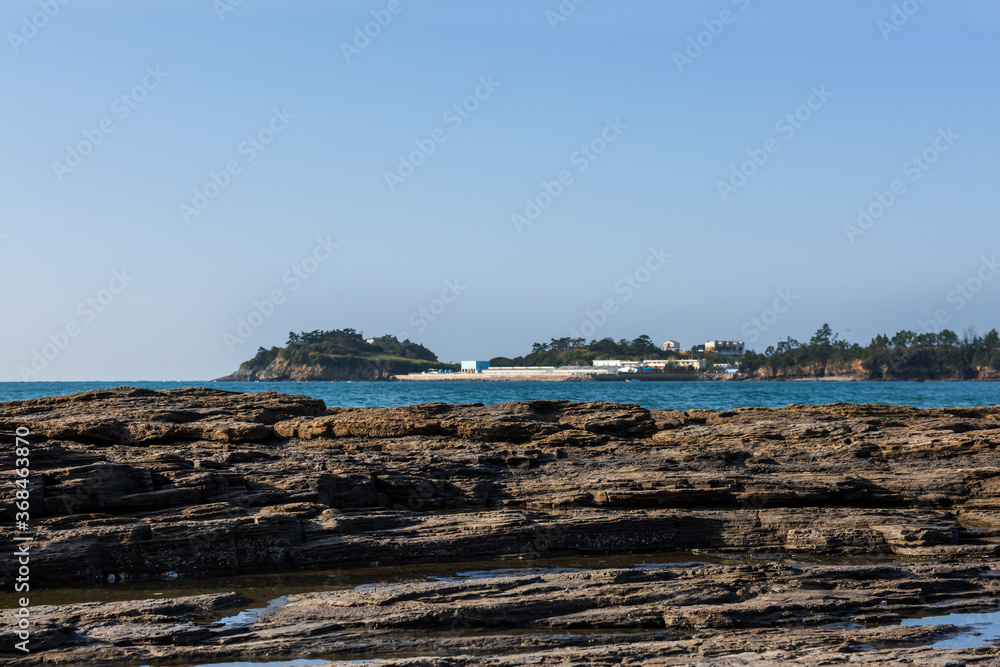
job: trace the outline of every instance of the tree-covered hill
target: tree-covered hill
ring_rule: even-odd
[[[453,365],[441,364],[434,353],[422,345],[408,340],[400,341],[395,336],[383,336],[367,342],[359,332],[349,328],[329,331],[316,330],[298,333],[290,332],[285,347],[259,348],[255,356],[242,364],[237,372],[220,380],[259,380],[276,381],[368,380],[391,379],[396,375],[423,371],[433,368],[455,369]]]
[[[648,335],[642,335],[632,340],[622,339],[618,341],[608,338],[587,342],[582,338],[554,338],[548,343],[534,343],[531,353],[514,358],[496,357],[491,360],[491,366],[553,366],[588,365],[596,359],[651,360],[675,358],[678,354],[662,351]]]
[[[981,337],[971,329],[961,339],[954,331],[944,330],[939,333],[898,332],[894,336],[878,335],[866,346],[839,339],[825,323],[805,345],[790,338],[766,349],[763,353],[747,352],[741,360],[741,376],[756,379],[807,377],[820,377],[832,375],[853,375],[859,379],[896,380],[1000,379],[1000,338],[995,328]]]

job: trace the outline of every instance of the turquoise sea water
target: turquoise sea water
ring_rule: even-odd
[[[300,394],[322,399],[331,407],[363,407],[394,406],[433,402],[493,404],[510,401],[541,399],[562,399],[576,401],[606,401],[637,404],[649,408],[688,410],[693,408],[726,409],[749,406],[782,407],[789,404],[876,403],[922,407],[994,406],[1000,404],[1000,383],[984,382],[643,382],[617,383],[571,382],[242,382],[131,382],[23,382],[0,383],[0,402],[19,400],[121,386],[135,386],[158,390],[182,387],[201,386],[230,391],[249,392],[273,391],[291,394]]]

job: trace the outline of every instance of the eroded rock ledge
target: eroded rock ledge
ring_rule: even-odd
[[[0,405],[0,428],[9,442],[20,425],[32,429],[32,519],[37,528],[32,561],[33,587],[82,587],[107,579],[198,575],[506,558],[676,550],[725,554],[788,554],[794,557],[878,556],[898,561],[851,575],[841,568],[774,571],[728,568],[693,585],[674,569],[653,575],[627,570],[570,578],[550,571],[473,590],[452,586],[414,589],[398,600],[455,600],[442,607],[414,607],[356,592],[322,592],[302,597],[254,627],[271,637],[248,654],[301,657],[286,629],[310,624],[310,636],[369,641],[376,628],[387,637],[459,621],[477,626],[497,617],[506,628],[637,628],[661,633],[607,654],[603,642],[501,636],[490,647],[520,655],[540,651],[541,660],[648,662],[651,656],[716,648],[720,655],[763,650],[768,632],[798,618],[800,640],[818,655],[845,653],[858,632],[888,651],[899,638],[887,629],[853,630],[823,624],[881,622],[930,604],[945,608],[987,608],[995,598],[993,562],[1000,548],[1000,408],[918,409],[877,405],[790,406],[782,409],[659,411],[621,404],[532,401],[489,406],[432,404],[385,409],[327,409],[321,400],[272,393],[242,394],[199,388],[164,391],[123,388]],[[125,628],[119,640],[80,632],[89,611],[51,608],[47,659],[80,659],[80,645],[103,659],[144,661],[158,656]],[[159,656],[230,657],[220,631],[177,610],[157,613],[156,623],[195,623],[158,641],[176,647]],[[453,633],[436,642],[420,636],[409,655],[460,654],[474,644]],[[10,591],[12,553],[4,544],[0,578]],[[144,618],[143,613],[99,605],[95,613]],[[533,596],[539,602],[515,614],[505,607]],[[868,579],[895,592],[865,592]],[[495,664],[482,656],[451,664]],[[929,562],[933,573],[897,560]],[[573,597],[555,614],[550,600]]]
[[[896,665],[996,665],[997,650],[985,647],[956,650],[934,649],[928,645],[956,634],[956,626],[901,627],[900,619],[990,606],[1000,587],[995,569],[980,566],[900,565],[810,567],[775,563],[735,566],[680,563],[661,567],[580,571],[520,570],[467,579],[394,584],[294,595],[248,628],[214,622],[239,600],[231,593],[170,599],[36,608],[37,635],[45,650],[17,661],[18,665],[139,664],[170,660],[172,665],[237,661],[272,661],[319,657],[352,660],[376,656],[387,664],[407,666],[582,664],[599,665],[806,665],[865,664]]]

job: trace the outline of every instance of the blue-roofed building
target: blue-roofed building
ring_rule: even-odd
[[[489,368],[490,366],[490,361],[461,361],[461,372],[480,372]]]

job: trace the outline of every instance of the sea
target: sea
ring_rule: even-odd
[[[905,405],[922,408],[993,406],[1000,404],[1000,382],[965,382],[741,381],[658,382],[462,382],[458,381],[384,382],[228,382],[200,381],[185,382],[122,381],[118,382],[0,382],[0,403],[124,386],[162,390],[186,387],[205,387],[234,392],[278,392],[322,399],[328,407],[386,407],[438,402],[457,404],[480,403],[488,405],[512,401],[539,400],[600,401],[635,404],[650,409],[702,409],[727,410],[742,407],[783,407],[791,404],[870,403]]]

